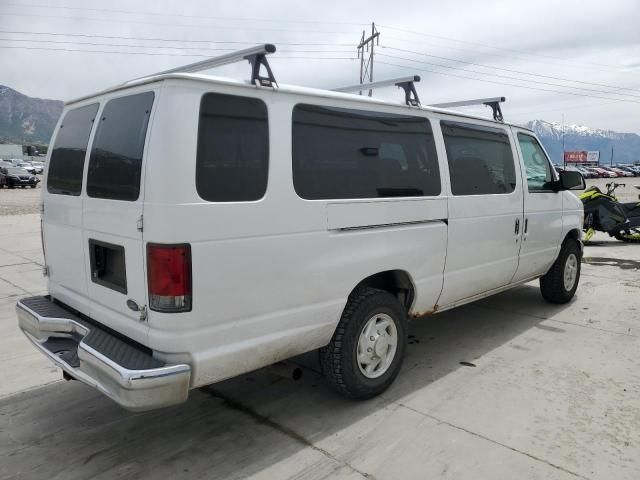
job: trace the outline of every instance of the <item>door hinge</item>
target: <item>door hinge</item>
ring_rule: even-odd
[[[519,233],[520,229],[520,220],[518,217],[515,222],[515,234],[517,235]]]
[[[143,215],[140,215],[137,221],[137,229],[139,232],[143,232]]]
[[[42,273],[44,277],[48,277],[50,272],[49,266],[45,265],[42,270]]]
[[[148,313],[147,312],[147,306],[145,305],[146,306],[142,306],[139,311],[139,319],[142,323],[143,322],[147,320]]]

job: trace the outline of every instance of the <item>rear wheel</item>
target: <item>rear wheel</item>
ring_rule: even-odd
[[[548,302],[556,304],[563,304],[569,302],[573,297],[578,286],[581,268],[581,251],[579,245],[575,240],[567,239],[564,243],[558,257],[551,268],[544,276],[540,278],[540,286],[542,295]]]
[[[330,386],[335,390],[348,397],[358,399],[368,399],[380,394],[390,386],[400,370],[407,342],[407,319],[404,307],[391,293],[382,290],[365,287],[357,289],[350,297],[330,344],[320,350],[320,359],[323,372]]]

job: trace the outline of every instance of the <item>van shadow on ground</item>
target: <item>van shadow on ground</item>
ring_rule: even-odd
[[[517,337],[531,328],[560,329],[539,323],[568,306],[551,306],[542,301],[537,286],[526,285],[512,291],[441,314],[412,321],[410,328],[410,342],[402,371],[391,389],[381,397],[365,402],[351,401],[336,395],[327,388],[321,376],[308,369],[300,382],[289,381],[262,370],[193,392],[187,404],[158,411],[135,414],[126,412],[92,389],[77,382],[60,383],[0,400],[0,478],[100,478],[125,477],[148,478],[245,478],[269,468],[277,468],[286,460],[299,457],[299,469],[318,468],[318,461],[327,469],[327,475],[349,468],[332,449],[331,438],[356,424],[365,430],[372,417],[391,411],[408,395],[437,396],[436,381],[463,368],[475,368],[460,364],[464,361],[481,367],[494,349],[511,342],[517,347]]]

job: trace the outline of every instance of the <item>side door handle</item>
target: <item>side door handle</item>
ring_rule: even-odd
[[[527,234],[528,232],[528,218],[525,218],[524,223],[524,234]]]
[[[515,232],[513,232],[517,235],[519,233],[520,229],[520,220],[518,217],[515,222]]]

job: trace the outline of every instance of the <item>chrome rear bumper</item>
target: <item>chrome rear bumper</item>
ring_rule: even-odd
[[[168,365],[155,359],[145,350],[121,339],[76,315],[62,306],[52,302],[49,298],[40,296],[20,299],[17,303],[16,308],[20,328],[31,342],[54,363],[69,375],[97,389],[128,410],[141,411],[165,407],[183,402],[187,399],[190,383],[191,367],[185,364]]]

